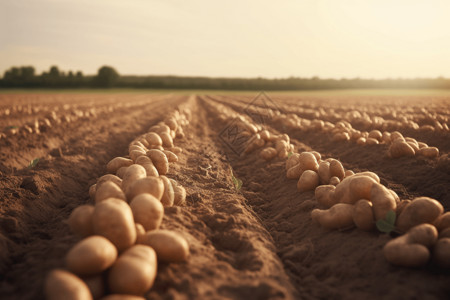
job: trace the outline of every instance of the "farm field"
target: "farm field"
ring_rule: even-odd
[[[311,188],[298,184],[302,172],[289,178],[288,165],[306,151],[318,164],[338,160],[345,171],[356,173],[370,171],[378,175],[380,184],[398,195],[394,209],[404,200],[427,197],[437,200],[445,213],[450,209],[450,97],[445,93],[336,93],[218,93],[154,92],[88,93],[0,93],[0,264],[0,299],[44,299],[45,276],[52,270],[66,268],[66,254],[81,238],[72,232],[67,220],[78,206],[97,203],[91,195],[93,185],[101,186],[97,179],[112,171],[107,165],[114,157],[125,157],[130,163],[137,164],[140,149],[144,149],[143,156],[151,156],[150,149],[171,150],[178,159],[169,159],[168,171],[156,170],[183,187],[186,192],[184,201],[165,203],[160,229],[175,231],[189,245],[189,256],[181,262],[158,261],[156,277],[152,286],[145,294],[146,299],[444,299],[450,294],[450,266],[437,261],[430,246],[430,258],[417,267],[398,266],[388,262],[383,251],[384,246],[403,232],[394,230],[388,234],[375,229],[362,230],[352,222],[331,228],[312,218],[312,210],[325,208],[317,199],[316,186],[330,185],[331,177],[325,180],[321,176]],[[149,132],[160,133],[164,125],[172,137],[153,147],[148,141]],[[99,278],[102,288],[98,298],[115,290],[105,279],[108,269]],[[393,151],[394,136],[399,136],[408,151]],[[447,225],[438,229],[441,240],[450,238]],[[337,177],[336,188],[353,174],[347,172]],[[317,167],[301,171],[319,172]],[[438,216],[422,223],[434,223]]]

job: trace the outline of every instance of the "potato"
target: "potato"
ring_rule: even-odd
[[[95,300],[99,299],[105,295],[106,288],[103,276],[102,277],[102,274],[99,275],[87,277],[83,277],[82,279],[86,284],[87,285],[92,296]]]
[[[421,142],[417,142],[419,149],[426,148],[429,146],[425,143]]]
[[[134,144],[130,144],[129,148],[128,149],[129,153],[134,150],[140,151],[144,151],[145,152],[146,147],[139,145]]]
[[[397,140],[392,143],[389,149],[389,153],[392,158],[406,157],[410,157],[415,155],[415,151],[414,150],[409,144],[402,140],[397,139]]]
[[[130,159],[125,158],[121,157],[116,157],[109,161],[106,167],[108,173],[112,173],[112,174],[116,173],[119,168],[129,166],[133,164],[133,161]]]
[[[166,120],[165,119],[165,123],[171,130],[176,131],[178,127],[178,125],[175,119],[174,118],[170,118]]]
[[[412,142],[408,141],[406,141],[407,144],[412,147],[414,151],[417,155],[417,153],[419,150],[419,149],[418,145]]]
[[[311,151],[311,152],[315,157],[317,161],[317,162],[321,161],[321,154],[319,152],[315,151]]]
[[[368,137],[371,138],[375,139],[379,141],[383,140],[382,139],[382,135],[383,136],[381,132],[378,130],[372,130],[371,132],[370,130]]]
[[[369,145],[378,145],[379,143],[380,142],[376,139],[372,138],[367,138],[366,140],[366,144]]]
[[[173,206],[175,197],[174,190],[172,185],[169,179],[165,176],[161,175],[160,178],[163,182],[164,186],[164,191],[162,196],[160,200],[161,200],[161,203],[165,206]]]
[[[299,162],[298,164],[292,167],[287,171],[286,176],[289,179],[299,179],[301,175],[302,175],[305,170]]]
[[[336,186],[337,185],[340,183],[340,179],[338,177],[334,176],[330,178],[329,184]]]
[[[373,211],[375,219],[376,220],[384,219],[386,216],[388,211],[393,211],[395,212],[397,204],[394,196],[389,189],[378,183],[374,183],[372,187],[370,193],[370,199],[372,203],[373,207]]]
[[[362,137],[359,137],[356,142],[357,144],[361,146],[365,145],[367,141],[366,138]]]
[[[391,142],[391,133],[389,132],[385,132],[387,131],[383,132],[382,141],[386,144],[390,144]]]
[[[405,232],[414,226],[424,223],[433,223],[443,212],[443,206],[438,201],[428,197],[419,197],[412,200],[411,203],[404,208],[402,213],[399,216],[396,224],[399,230]]]
[[[126,199],[125,195],[120,187],[112,181],[107,181],[102,184],[96,191],[95,198],[95,202],[97,203],[109,198],[113,198],[120,199],[126,201]]]
[[[317,172],[319,166],[315,155],[313,153],[309,152],[303,152],[299,154],[299,159],[298,159],[300,164],[304,170],[311,170]]]
[[[90,186],[89,191],[89,195],[91,200],[95,200],[95,196],[97,184],[94,184]]]
[[[169,164],[171,162],[178,162],[178,156],[174,153],[168,150],[165,150],[163,151],[166,156],[167,156]]]
[[[123,180],[117,176],[112,174],[106,174],[97,179],[96,189],[97,189],[104,183],[108,181],[112,181],[113,182],[120,187],[122,187],[122,182]]]
[[[79,237],[83,238],[94,234],[93,225],[93,221],[94,206],[90,205],[81,205],[74,209],[68,219],[68,224],[70,229],[73,233]]]
[[[145,168],[143,166],[136,164],[132,164],[134,165],[129,166],[124,175],[121,188],[125,192],[126,196],[129,192],[128,191],[128,187],[130,186],[136,181],[143,178],[146,178],[147,176]],[[129,199],[128,196],[127,199]]]
[[[267,142],[269,142],[271,139],[271,135],[269,131],[265,130],[262,131],[258,134],[260,134],[260,138],[266,141]]]
[[[327,229],[341,229],[350,227],[354,225],[353,218],[353,205],[343,203],[339,203],[326,210],[314,209],[311,213],[311,217],[313,221],[319,223],[323,227]]]
[[[425,147],[427,148],[422,148],[416,153],[419,155],[429,158],[434,158],[439,156],[439,149],[435,147]]]
[[[305,170],[307,171],[304,171],[299,180],[297,184],[297,190],[302,193],[308,191],[316,190],[315,189],[319,184],[319,178],[318,174],[314,171],[310,170]]]
[[[150,194],[159,200],[161,199],[164,193],[164,183],[162,179],[158,177],[149,176],[149,177],[142,178],[137,180],[130,185],[126,193],[126,198],[130,201],[135,197],[140,194],[146,193]]]
[[[147,193],[143,193],[138,195],[132,199],[130,203],[130,207],[132,211],[135,221],[143,226],[146,231],[158,229],[162,221],[164,213],[164,208],[160,200],[159,200],[152,195]]]
[[[405,207],[411,203],[411,200],[402,200],[397,204],[396,213],[397,219],[398,217],[403,211]]]
[[[134,163],[139,156],[144,156],[146,155],[146,151],[142,150],[133,150],[128,154]]]
[[[169,164],[167,156],[160,150],[156,149],[152,149],[147,152],[147,154],[150,158],[155,166],[157,170],[160,175],[166,175],[169,169]]]
[[[268,147],[264,149],[260,152],[260,157],[265,160],[268,161],[272,159],[278,155],[276,154],[278,154],[276,149],[272,147]]]
[[[345,173],[344,179],[345,178],[355,175],[355,173],[351,170],[346,170]]]
[[[162,140],[162,146],[168,148],[170,148],[174,146],[173,144],[173,140],[170,134],[171,133],[164,132],[159,134]]]
[[[332,185],[320,185],[322,186],[318,186],[315,190],[315,197],[317,201],[320,205],[324,207],[329,208],[335,205],[337,202],[334,196],[335,191],[336,187]]]
[[[301,156],[297,153],[293,153],[286,161],[286,171],[290,169],[292,167],[298,164],[299,162],[299,156]]]
[[[450,268],[450,238],[446,237],[447,238],[440,238],[435,245],[433,249],[433,259],[436,264],[440,267],[445,268]]]
[[[169,150],[175,154],[177,155],[181,154],[183,150],[182,149],[182,148],[176,146],[174,147],[173,147],[169,149],[167,150]]]
[[[145,138],[147,142],[148,142],[150,146],[158,145],[159,147],[163,143],[161,138],[157,133],[153,132],[150,132],[145,135]]]
[[[338,132],[333,135],[332,140],[333,142],[337,142],[346,141],[350,140],[350,137],[348,133],[346,132]]]
[[[388,242],[383,248],[383,253],[387,261],[392,264],[395,265],[407,267],[420,267],[425,265],[429,260],[430,255],[429,248],[436,243],[438,235],[436,228],[429,224],[420,224],[410,229],[407,233]]]
[[[353,213],[353,220],[357,228],[367,231],[371,231],[375,229],[375,221],[373,209],[372,204],[369,200],[363,199],[361,199],[355,203]]]
[[[136,295],[142,295],[152,287],[157,273],[157,260],[155,251],[150,247],[143,245],[135,245],[123,252],[111,268],[108,274],[108,282],[109,288],[112,293]]]
[[[354,175],[343,179],[336,187],[335,196],[337,201],[341,203],[353,204],[357,201],[361,199],[371,199],[371,190],[373,185],[378,183],[372,178],[368,176],[357,174]]]
[[[390,134],[390,140],[392,143],[396,140],[399,139],[403,141],[405,141],[405,140],[403,136],[400,132],[396,131],[395,131]]]
[[[116,176],[120,178],[121,179],[122,179],[128,167],[122,167],[118,169],[116,173]]]
[[[318,170],[319,180],[320,184],[326,185],[330,183],[329,182],[331,178],[330,167],[330,163],[327,161],[323,161],[319,163]]]
[[[93,299],[88,287],[85,282],[75,275],[69,272],[59,269],[55,269],[50,272],[47,276],[45,282],[44,290],[46,299],[51,300],[59,300],[63,299],[68,300],[91,300]]]
[[[72,272],[78,275],[93,275],[98,274],[110,267],[115,261],[118,255],[116,247],[107,239],[103,236],[93,235],[82,240],[73,246],[67,254],[65,259],[67,268]]]
[[[127,203],[120,199],[111,198],[100,202],[101,203],[96,204],[93,216],[93,221],[94,233],[105,237],[111,241],[117,248],[119,252],[120,252],[128,248],[136,242],[136,231],[133,216],[131,209]]]
[[[170,179],[172,186],[174,190],[174,205],[176,205],[180,206],[185,204],[186,200],[186,191],[184,187],[174,180],[172,179]]]
[[[138,296],[133,295],[115,294],[111,294],[105,297],[101,298],[101,300],[146,300],[146,298]]]
[[[339,178],[340,180],[344,179],[345,175],[345,173],[344,169],[342,165],[338,160],[334,159],[333,158],[330,162],[330,168],[329,166],[331,178],[332,177],[335,176]]]
[[[146,231],[142,224],[136,223],[135,222],[135,226],[137,235],[136,244],[140,244],[141,243],[143,238],[146,233]]]
[[[439,232],[447,228],[450,228],[450,212],[446,212],[441,215],[435,220],[433,224],[437,229]]]
[[[445,237],[450,238],[450,228],[446,228],[442,230],[439,233],[439,239],[443,238]]]
[[[156,168],[153,164],[152,160],[147,156],[141,156],[137,158],[136,163],[142,166],[143,166],[146,171],[147,176],[153,176],[158,177],[159,175],[159,174]]]
[[[182,262],[187,260],[189,256],[189,246],[187,242],[184,237],[180,234],[174,231],[158,229],[159,230],[148,231],[143,239],[143,244],[147,245],[151,247],[155,250],[157,255],[158,261],[169,262],[167,263],[178,262]]]

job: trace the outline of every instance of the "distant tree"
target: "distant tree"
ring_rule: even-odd
[[[99,87],[105,87],[109,88],[114,86],[118,79],[120,77],[118,73],[114,68],[107,66],[103,66],[98,70],[98,74],[95,76],[94,80],[94,84]]]
[[[57,66],[51,66],[49,73],[49,76],[54,78],[58,78],[60,76],[60,72]]]

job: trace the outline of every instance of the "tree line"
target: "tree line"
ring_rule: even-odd
[[[128,76],[120,75],[113,67],[107,66],[100,67],[96,75],[85,75],[80,71],[75,72],[71,71],[66,72],[62,71],[56,66],[52,66],[49,70],[37,75],[34,67],[30,66],[12,67],[6,71],[0,81],[0,88],[148,88],[171,89],[206,89],[229,90],[308,90],[331,89],[353,89],[376,88],[412,88],[425,89],[429,88],[440,89],[450,89],[450,79],[442,78],[390,79],[363,79],[359,78],[347,79],[324,79],[316,77],[308,78],[302,78],[294,77],[277,79],[255,78],[223,78],[201,77],[163,76]]]

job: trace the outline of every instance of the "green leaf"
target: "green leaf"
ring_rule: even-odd
[[[392,210],[391,210],[386,213],[386,218],[385,218],[387,222],[393,225],[395,225],[396,217],[396,213]]]
[[[32,162],[31,160],[29,165],[28,167],[29,169],[35,167],[39,161],[40,159],[41,158],[36,158],[32,160]]]
[[[15,129],[19,127],[17,126],[9,126],[5,127],[5,129]]]
[[[289,157],[293,155],[293,152],[289,152],[287,157],[289,158]]]
[[[394,211],[392,210],[391,210],[387,212],[386,215],[385,219],[381,219],[376,222],[376,226],[378,230],[382,232],[389,233],[394,230],[395,230],[395,225],[396,215]]]
[[[235,177],[233,173],[232,174],[232,179],[236,189],[237,190],[239,191],[241,188],[243,184],[242,180],[238,179],[240,178]]]

